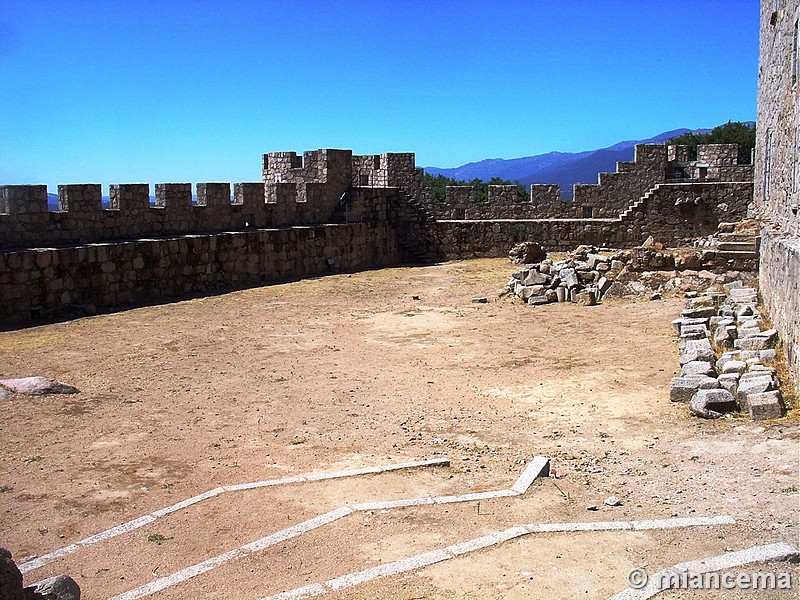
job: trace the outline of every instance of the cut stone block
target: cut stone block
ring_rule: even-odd
[[[516,292],[516,295],[523,300],[527,301],[530,297],[534,295],[534,291],[533,286],[520,286]]]
[[[679,362],[682,365],[689,363],[687,362],[699,361],[708,362],[709,364],[713,364],[716,358],[714,353],[709,346],[709,348],[698,348],[688,348],[681,351]]]
[[[696,392],[701,389],[709,389],[718,388],[720,385],[717,379],[710,377],[702,376],[675,377],[671,379],[670,386],[670,401],[675,402],[689,402]]]
[[[597,283],[598,293],[598,297],[602,299],[602,298],[610,288],[612,284],[611,280],[605,277],[601,277]]]
[[[776,387],[772,376],[766,376],[750,377],[746,378],[743,376],[740,380],[738,385],[736,398],[739,404],[739,407],[742,412],[749,412],[749,402],[750,396],[774,390]]]
[[[735,395],[737,391],[739,379],[739,373],[726,373],[728,374],[723,374],[717,377],[717,381],[718,381],[721,388],[726,390]]]
[[[777,353],[774,348],[770,348],[770,349],[759,351],[759,359],[763,362],[768,362],[776,360]]]
[[[747,368],[747,364],[743,361],[735,360],[730,360],[725,362],[722,369],[722,373],[725,374],[734,373],[739,374],[744,373]]]
[[[785,412],[781,397],[780,392],[776,390],[757,394],[749,394],[747,399],[748,413],[751,419],[756,420],[779,418],[783,416]]]
[[[533,295],[528,298],[527,302],[531,305],[538,305],[547,304],[549,301],[545,295]]]
[[[733,395],[725,389],[700,389],[695,393],[690,402],[689,407],[690,413],[696,416],[709,419],[722,417],[725,412],[730,412],[736,410],[736,401]]]
[[[527,276],[523,280],[524,285],[542,285],[548,282],[548,276],[534,269],[529,272]]]
[[[597,299],[595,291],[591,289],[584,289],[576,295],[575,302],[580,305],[587,306],[593,306],[597,304]]]
[[[752,304],[743,304],[735,307],[734,313],[738,319],[742,317],[756,314],[757,308]]]
[[[714,369],[711,363],[704,361],[691,361],[681,366],[681,377],[696,375],[714,376]]]
[[[696,308],[698,309],[690,308],[684,309],[681,313],[683,317],[690,318],[709,318],[717,315],[717,308],[713,307],[707,307],[703,308]]]
[[[744,350],[761,351],[769,348],[769,344],[765,338],[759,337],[740,337],[734,341],[734,349]]]
[[[726,351],[716,360],[715,366],[718,372],[722,373],[724,369],[724,365],[731,360],[740,360],[740,353],[737,351]]]

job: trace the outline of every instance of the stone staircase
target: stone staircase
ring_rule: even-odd
[[[428,264],[436,262],[438,258],[435,251],[435,244],[428,234],[426,225],[436,220],[434,216],[423,203],[409,195],[401,187],[397,196],[397,203],[390,206],[391,216],[391,223],[396,232],[399,246],[407,251],[412,258],[421,263]]]
[[[656,184],[656,185],[643,194],[642,196],[634,201],[624,210],[620,214],[618,219],[620,222],[625,220],[632,214],[638,211],[646,201],[648,201],[658,190],[661,186],[661,184]]]

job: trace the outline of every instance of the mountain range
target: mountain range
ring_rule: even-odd
[[[572,153],[556,152],[511,159],[487,159],[452,168],[424,167],[425,173],[432,175],[441,175],[463,181],[470,181],[477,178],[485,182],[495,177],[510,181],[517,181],[527,187],[533,183],[559,184],[562,196],[571,196],[573,183],[598,183],[598,172],[616,172],[616,162],[633,161],[635,145],[645,143],[662,143],[672,138],[691,131],[696,134],[708,133],[712,129],[697,129],[693,130],[682,128],[661,133],[648,139],[622,141],[602,149]]]

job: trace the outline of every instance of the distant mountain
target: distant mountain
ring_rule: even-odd
[[[603,149],[573,153],[552,152],[533,156],[511,159],[487,159],[452,168],[425,167],[425,172],[432,175],[442,175],[460,180],[469,181],[475,178],[487,181],[493,177],[498,177],[506,180],[517,181],[526,186],[532,183],[551,183],[560,185],[562,195],[571,197],[573,183],[597,183],[599,172],[615,172],[617,162],[633,161],[634,155],[635,144],[650,143],[661,143],[690,131],[697,134],[711,132],[710,128],[691,130],[683,128],[665,132],[648,139],[622,141]]]

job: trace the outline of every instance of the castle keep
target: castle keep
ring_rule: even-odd
[[[619,163],[616,173],[601,173],[597,185],[575,185],[575,201],[568,203],[560,200],[558,186],[533,185],[527,198],[519,199],[516,186],[489,186],[488,202],[476,202],[472,188],[448,188],[446,203],[435,203],[411,152],[360,156],[348,150],[322,149],[303,153],[279,152],[264,154],[261,183],[197,183],[195,201],[190,183],[156,183],[152,202],[148,184],[109,185],[106,208],[99,184],[59,185],[59,210],[48,211],[46,186],[0,186],[0,323],[18,323],[41,317],[77,314],[106,306],[121,306],[328,273],[334,270],[355,270],[443,259],[503,256],[514,243],[533,239],[552,250],[567,250],[584,243],[622,247],[635,246],[651,235],[673,245],[715,232],[719,223],[744,218],[752,196],[752,167],[736,163],[736,145],[700,146],[697,162],[685,160],[686,148],[639,144],[633,163]]]

